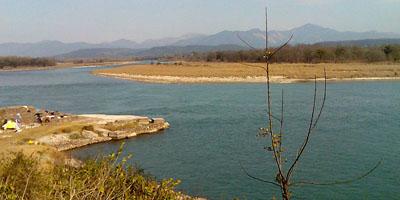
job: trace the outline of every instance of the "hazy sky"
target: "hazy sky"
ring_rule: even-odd
[[[271,29],[285,30],[308,23],[312,23],[339,30],[360,31],[375,30],[400,33],[400,0],[0,0],[0,42],[32,42],[44,40],[58,40],[66,42],[82,41],[91,42],[99,42],[110,41],[123,38],[138,41],[173,36],[178,36],[188,33],[203,33],[207,34],[214,33],[224,30],[245,30],[253,28],[263,28],[264,18],[264,7],[268,5],[270,13],[270,23]]]

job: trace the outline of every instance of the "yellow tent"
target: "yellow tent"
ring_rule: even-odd
[[[2,126],[4,130],[11,129],[17,129],[17,123],[11,120],[8,120],[7,123]]]

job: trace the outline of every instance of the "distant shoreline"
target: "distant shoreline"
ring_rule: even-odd
[[[153,76],[137,75],[123,74],[101,73],[95,73],[95,75],[120,79],[136,81],[140,82],[153,83],[162,83],[166,84],[183,83],[189,84],[192,83],[266,83],[266,78],[262,76],[250,77],[189,77],[167,76]],[[375,81],[396,80],[400,80],[400,77],[361,77],[357,78],[330,78],[326,81],[333,82],[361,81]],[[315,79],[300,79],[286,78],[282,76],[270,76],[270,83],[290,83],[313,82]],[[324,81],[324,78],[317,78],[317,81]]]
[[[122,62],[106,62],[98,63],[100,62],[90,63],[78,63],[80,64],[74,63],[57,63],[57,65],[53,66],[47,66],[41,67],[43,66],[23,66],[14,68],[10,68],[0,69],[0,72],[9,72],[28,71],[33,71],[46,70],[61,69],[79,67],[84,67],[99,66],[120,65],[129,64],[133,62],[128,62],[124,61]]]
[[[105,69],[99,69],[92,71],[93,74],[101,76],[152,83],[266,83],[264,67],[263,63],[224,63],[202,62],[178,62],[178,63],[135,65],[129,65]],[[326,71],[327,77],[327,81],[367,81],[390,80],[400,80],[400,64],[395,64],[377,63],[373,64],[353,63],[344,63],[332,64],[328,63],[314,64],[297,63],[293,64],[290,63],[270,64],[270,81],[273,83],[294,83],[314,81],[315,76],[319,82],[324,80],[324,71]]]

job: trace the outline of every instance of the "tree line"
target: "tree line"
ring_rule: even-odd
[[[400,62],[400,45],[368,46],[370,47],[352,46],[332,46],[310,45],[296,45],[294,46],[290,46],[280,51],[279,55],[274,56],[271,62],[300,63],[332,63],[355,62],[363,62],[367,63],[378,62]],[[226,62],[263,62],[263,56],[265,53],[261,50],[251,49],[253,50],[229,51],[220,51],[201,53],[193,52],[188,55],[184,55],[169,57],[172,59],[180,59],[188,61]]]
[[[41,67],[52,66],[56,65],[56,63],[54,59],[44,58],[38,58],[24,57],[12,56],[9,56],[5,57],[0,57],[0,68],[10,67],[11,68],[15,68],[25,66]]]

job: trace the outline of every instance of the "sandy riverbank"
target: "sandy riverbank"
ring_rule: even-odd
[[[260,68],[264,64],[234,63],[180,63],[178,64],[138,65],[132,66],[124,66],[107,69],[96,70],[92,72],[96,75],[144,82],[163,83],[265,83],[265,71]],[[400,64],[387,64],[383,63],[371,64],[348,63],[350,64],[274,64],[270,66],[271,82],[276,83],[289,83],[313,81],[315,75],[319,81],[324,79],[322,74],[326,68],[328,81],[364,81],[387,80],[400,80]]]
[[[266,78],[262,76],[252,77],[189,77],[167,76],[153,76],[137,75],[123,74],[101,73],[97,73],[97,75],[108,77],[137,81],[141,82],[156,83],[165,83],[169,84],[178,83],[266,83]],[[328,82],[337,81],[372,81],[395,80],[400,80],[400,77],[361,77],[359,78],[328,78],[327,80]],[[270,83],[290,83],[307,82],[311,82],[315,79],[294,79],[288,78],[281,76],[274,76],[270,77]],[[324,78],[317,78],[317,81],[324,81]]]

